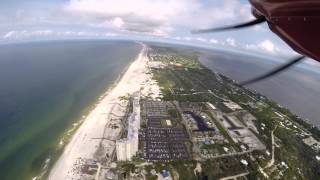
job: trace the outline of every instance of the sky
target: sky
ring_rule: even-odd
[[[206,28],[217,27],[244,22],[254,18],[251,14],[251,7],[247,0],[26,0],[0,0],[0,43],[6,43],[27,41],[48,40],[73,39],[117,39],[146,40],[194,45],[220,49],[219,48],[258,54],[270,57],[278,57],[287,58],[296,55],[287,45],[271,32],[266,24],[257,25],[250,28],[240,30],[206,34],[191,34],[191,30]],[[316,64],[314,61],[308,61],[312,64]]]

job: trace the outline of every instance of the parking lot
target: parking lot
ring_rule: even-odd
[[[175,127],[171,125],[173,118],[169,115],[168,110],[174,108],[170,102],[158,101],[144,101],[144,106],[147,122],[147,128],[145,128],[143,134],[144,144],[145,158],[151,161],[163,161],[183,160],[187,160],[191,159],[190,155],[185,144],[185,143],[189,138],[187,133],[184,129]]]
[[[189,160],[190,156],[188,152],[186,147],[185,142],[188,138],[187,134],[184,129],[172,128],[146,128],[145,135],[145,151],[146,159],[153,161],[161,161],[184,160]]]

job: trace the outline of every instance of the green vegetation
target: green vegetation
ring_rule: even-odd
[[[317,154],[304,144],[302,143],[301,138],[299,138],[293,133],[285,129],[280,127],[275,131],[275,135],[281,139],[281,142],[279,142],[280,148],[276,148],[275,155],[278,163],[284,162],[288,164],[288,168],[284,170],[285,179],[293,179],[295,178],[300,179],[317,179],[320,175],[320,169],[319,162],[316,162],[315,158],[314,158]],[[301,174],[296,172],[299,168],[301,170]]]
[[[195,165],[191,162],[172,162],[171,165],[171,167],[175,167],[173,168],[178,172],[179,176],[179,179],[188,180],[192,180],[196,179],[195,175],[194,175],[193,171],[195,167]]]
[[[157,170],[155,171],[160,172],[163,170],[168,170],[172,176],[174,173],[174,172],[178,173],[179,177],[179,179],[184,180],[192,180],[196,179],[195,175],[194,175],[193,171],[195,167],[194,162],[185,162],[177,161],[179,162],[163,163],[154,163],[154,165],[152,166],[145,166],[145,170],[148,172],[151,172],[152,169]],[[157,176],[152,175],[150,174],[152,173],[148,173],[147,178],[149,180],[157,179]],[[172,178],[175,180],[177,179]]]
[[[192,156],[193,143],[190,141],[188,141],[185,143],[188,151],[188,153],[189,151]]]
[[[215,159],[215,161],[207,161],[204,163],[202,163],[204,172],[204,176],[207,176],[209,180],[210,179],[219,179],[219,178],[237,174],[242,173],[247,171],[248,167],[246,167],[240,163],[240,161],[241,157],[230,157],[226,158],[223,158]]]
[[[127,101],[130,100],[130,95],[126,95],[128,96],[120,96],[119,99],[123,101]]]
[[[123,171],[127,173],[132,172],[133,173],[135,169],[135,165],[131,163],[127,163],[129,164],[124,164],[120,167],[124,170]]]
[[[181,116],[179,112],[175,109],[169,109],[168,112],[169,115],[176,120],[181,121]]]
[[[149,165],[145,166],[144,167],[145,171],[147,172],[146,177],[147,180],[157,180],[157,176],[156,175],[152,175],[151,172],[151,171],[153,168],[153,166]]]
[[[266,146],[270,154],[272,149],[271,134],[272,130],[277,126],[279,128],[274,132],[276,143],[281,147],[275,149],[275,163],[269,168],[265,169],[266,173],[273,178],[279,176],[280,179],[318,179],[320,176],[320,165],[319,161],[315,160],[316,152],[304,144],[302,140],[291,127],[281,127],[285,121],[289,121],[300,130],[306,132],[311,132],[314,138],[320,140],[320,131],[293,114],[287,109],[281,107],[267,98],[259,94],[242,87],[236,84],[228,77],[212,72],[200,64],[197,60],[198,56],[195,51],[152,46],[151,56],[153,60],[163,63],[164,66],[160,68],[152,68],[153,77],[160,85],[163,96],[163,100],[184,102],[188,101],[193,102],[210,102],[225,113],[232,112],[221,103],[228,99],[240,105],[245,110],[249,112],[258,119],[254,123],[260,133],[254,133]],[[210,179],[216,179],[224,176],[233,175],[238,173],[249,172],[248,179],[264,179],[258,168],[265,167],[270,160],[272,156],[266,156],[265,152],[251,152],[252,159],[246,155],[227,158],[220,158],[202,163],[204,172],[202,176],[206,176]],[[165,167],[172,170],[172,166],[179,173],[180,179],[196,179],[193,173],[195,166],[194,162],[178,162],[166,164]],[[235,143],[231,138],[226,131],[212,115],[209,110],[205,110],[224,137],[226,137],[230,144],[236,151],[240,150],[240,145]],[[201,149],[213,149],[221,151],[221,145],[204,145]],[[179,113],[175,110],[169,110],[169,114],[173,117],[179,119]],[[240,159],[246,159],[250,164],[246,167],[240,163]],[[281,118],[274,112],[279,112],[283,114],[285,118]],[[187,148],[192,149],[191,141]],[[289,167],[284,167],[283,162]]]

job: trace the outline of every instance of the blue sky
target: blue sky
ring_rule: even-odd
[[[196,29],[222,26],[247,21],[254,18],[251,14],[251,7],[247,0],[26,0],[1,0],[0,5],[0,43],[41,40],[74,39],[125,39],[152,40],[195,45],[217,48],[232,49],[240,51],[278,57],[289,57],[294,55],[293,51],[275,35],[269,30],[266,24],[259,25],[243,30],[221,32],[213,34],[195,35],[191,34],[190,31]]]

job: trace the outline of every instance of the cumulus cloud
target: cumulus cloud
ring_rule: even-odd
[[[171,28],[167,22],[170,21],[170,17],[172,17],[184,11],[185,11],[184,7],[191,7],[190,4],[193,0],[186,0],[182,4],[182,0],[157,0],[153,1],[149,0],[119,0],[115,1],[105,0],[71,0],[65,5],[64,9],[68,12],[84,17],[99,24],[100,22],[103,26],[110,27],[114,27],[123,30],[144,33],[152,34],[161,36],[165,35],[170,32]]]
[[[197,42],[202,44],[203,45],[210,45],[208,46],[214,45],[215,47],[220,46],[226,47],[230,47],[234,49],[249,51],[253,52],[257,52],[261,54],[269,54],[277,56],[278,55],[288,56],[292,56],[297,55],[292,52],[292,51],[288,50],[284,50],[277,45],[279,44],[277,44],[272,41],[268,39],[262,40],[262,41],[255,44],[245,44],[236,40],[235,38],[231,37],[229,37],[223,40],[218,40],[214,38],[194,37],[185,36],[183,37],[178,36],[176,37],[172,37],[171,39],[184,42]]]
[[[3,35],[3,39],[8,39],[13,37],[14,35],[15,37],[16,32],[14,31],[11,31],[7,32],[7,33]]]
[[[105,35],[103,36],[110,37],[115,37],[119,35],[115,33],[106,33],[102,35]]]
[[[209,41],[210,43],[217,44],[219,43],[219,41],[213,38],[212,37]]]
[[[264,41],[258,44],[258,47],[269,52],[273,53],[278,50],[275,46],[274,43],[269,40],[264,40]]]
[[[30,32],[30,35],[41,36],[47,36],[52,35],[55,33],[51,30],[38,30]],[[25,30],[24,33],[27,33]]]
[[[226,41],[227,44],[231,46],[236,47],[237,46],[236,43],[235,39],[231,38],[227,38]]]
[[[108,37],[114,37],[118,36],[118,34],[109,32],[103,33],[90,32],[82,31],[56,31],[45,29],[47,30],[39,30],[29,31],[25,30],[15,31],[15,30],[5,33],[2,37],[3,40],[22,40],[32,38],[43,38],[62,37],[101,37],[99,38]]]
[[[253,28],[254,31],[261,32],[267,32],[267,29],[265,28],[261,25],[254,25]]]
[[[119,17],[115,17],[117,18],[114,18],[111,22],[112,25],[118,28],[119,28],[123,27],[124,23],[123,19]]]
[[[201,37],[197,37],[196,40],[202,42],[207,42],[207,40],[206,39]]]
[[[8,40],[13,39],[17,39],[29,37],[41,37],[48,36],[56,35],[60,34],[51,30],[39,30],[29,31],[25,30],[17,31],[13,30],[6,33],[2,36],[2,38]]]
[[[218,24],[225,23],[225,20],[231,21],[243,21],[251,18],[250,7],[248,4],[243,4],[238,0],[210,1],[204,3],[198,0],[119,0],[115,1],[109,0],[69,0],[64,6],[64,10],[98,25],[117,28],[123,30],[149,34],[163,36],[167,36],[174,31],[177,26],[188,28],[189,30],[199,28],[207,28]]]
[[[276,46],[276,44],[269,40],[264,40],[259,43],[255,44],[246,44],[243,46],[245,49],[257,51],[262,52],[266,52],[272,54],[280,54],[281,52],[280,48]],[[285,51],[287,52],[283,52],[282,54],[284,53],[288,53],[290,52]],[[290,53],[291,55],[292,53],[292,52]]]

